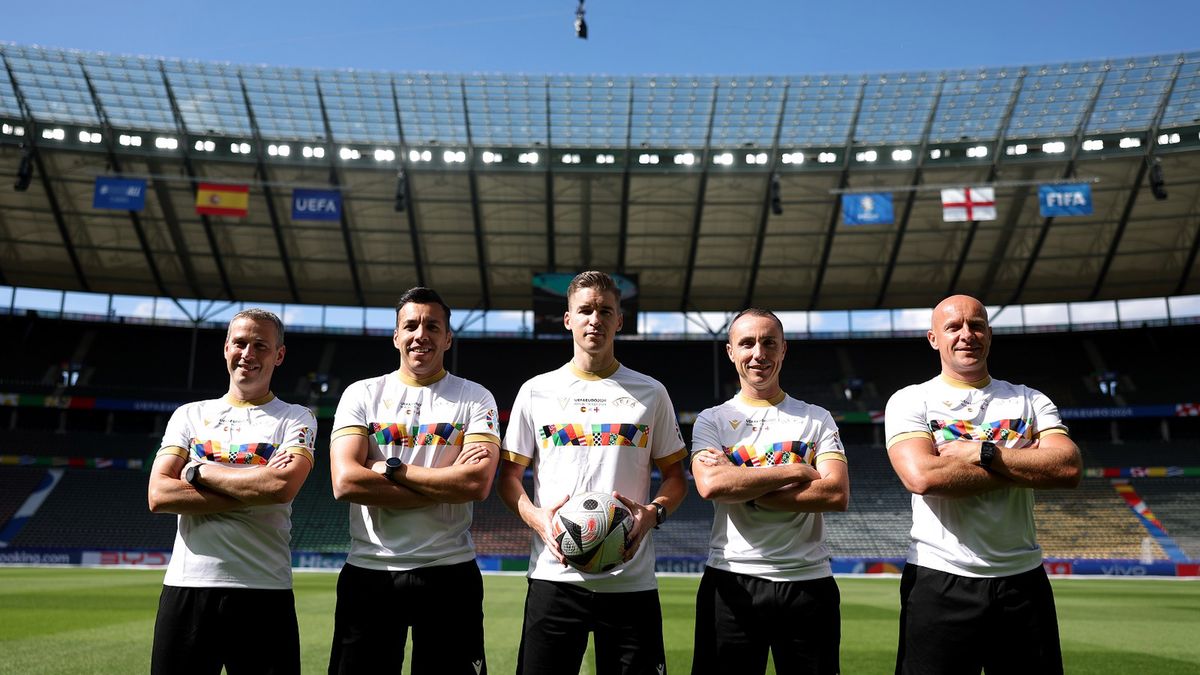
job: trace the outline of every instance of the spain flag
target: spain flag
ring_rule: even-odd
[[[249,189],[247,185],[235,185],[204,183],[199,183],[196,195],[196,213],[202,215],[217,215],[222,216],[245,217],[248,212],[248,205]]]

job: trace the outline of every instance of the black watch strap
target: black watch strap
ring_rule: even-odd
[[[651,502],[651,505],[655,508],[656,514],[656,520],[655,529],[657,529],[665,522],[667,515],[666,508],[661,504],[657,502]]]
[[[990,441],[983,441],[981,444],[979,465],[985,468],[989,468],[996,456],[996,447],[994,443]]]

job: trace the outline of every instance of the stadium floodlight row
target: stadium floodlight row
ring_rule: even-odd
[[[723,77],[649,77],[408,74],[251,66],[114,55],[0,43],[0,178],[28,184],[25,192],[0,191],[0,283],[18,287],[183,298],[358,307],[387,307],[403,287],[432,285],[454,306],[491,310],[529,310],[532,273],[600,268],[639,278],[641,311],[733,311],[750,304],[802,311],[921,308],[952,292],[972,292],[991,306],[1161,297],[1200,292],[1200,242],[1190,216],[1200,145],[1200,52],[1046,65],[916,73]],[[937,187],[993,186],[997,220],[944,223]],[[1091,186],[1092,215],[1060,219],[1039,214],[1035,186],[1072,181]],[[98,211],[90,198],[97,179],[116,175],[147,180],[144,212]],[[841,196],[866,189],[895,194],[895,221],[860,227],[843,224]],[[333,222],[313,224],[290,216],[289,193],[307,189],[337,191],[345,207]],[[236,216],[196,213],[200,182],[244,188],[247,206]]]

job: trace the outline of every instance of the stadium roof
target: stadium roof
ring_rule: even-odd
[[[409,285],[433,285],[456,307],[529,309],[532,273],[596,268],[638,275],[643,310],[731,310],[753,303],[782,310],[928,306],[950,291],[973,293],[993,305],[1200,293],[1196,259],[1200,235],[1200,52],[1156,57],[904,74],[720,77],[646,77],[411,74],[278,68],[66,51],[0,43],[0,177],[16,182],[22,143],[30,149],[34,178],[27,192],[0,189],[0,284],[48,288],[314,304],[387,306]],[[998,219],[965,223],[943,222],[940,187],[995,185]],[[1091,183],[1095,209],[1088,217],[1042,218],[1038,209],[1038,185],[1069,180]],[[149,177],[146,209],[138,214],[91,207],[96,176]],[[895,224],[853,227],[842,224],[841,193],[868,190],[894,194]],[[196,216],[199,181],[250,185],[248,217]],[[340,221],[292,220],[290,193],[295,188],[338,188],[346,201]],[[1147,177],[1156,158],[1161,163],[1170,199],[1153,199]],[[776,176],[781,214],[772,213],[772,174]],[[396,211],[398,185],[404,185],[403,211]]]

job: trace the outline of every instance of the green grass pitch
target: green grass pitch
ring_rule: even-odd
[[[153,623],[163,571],[56,568],[0,568],[0,673],[140,673],[148,669]],[[1200,581],[1065,579],[1054,581],[1067,673],[1103,674],[1152,673],[1159,675],[1200,672]],[[898,612],[897,579],[839,578],[842,595],[842,671],[850,675],[892,672]],[[503,675],[514,671],[525,585],[524,577],[489,575],[485,576],[487,652],[490,672]],[[296,573],[295,584],[305,673],[325,671],[331,635],[336,575],[327,573]],[[680,674],[690,670],[695,577],[665,577],[660,579],[669,672]],[[594,673],[590,651],[581,672]]]

